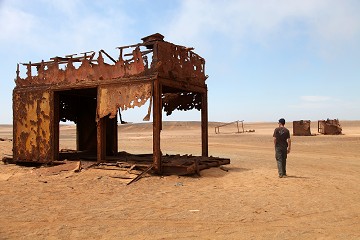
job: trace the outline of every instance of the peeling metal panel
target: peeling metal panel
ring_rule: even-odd
[[[176,81],[184,81],[195,85],[204,86],[207,77],[205,74],[205,60],[201,57],[192,51],[193,48],[188,48],[167,42],[158,42],[157,45],[157,52],[156,50],[158,65],[158,72],[160,77],[168,78],[172,79]]]
[[[96,60],[94,51],[91,55],[84,54],[86,55],[79,57],[56,57],[47,62],[43,61],[36,63],[23,63],[27,70],[25,79],[19,76],[19,68],[15,82],[17,87],[33,86],[38,85],[50,85],[55,84],[60,85],[77,84],[93,82],[96,83],[100,81],[106,80],[128,78],[128,77],[145,75],[151,73],[148,71],[148,58],[145,56],[153,51],[141,51],[140,49],[141,43],[132,50],[130,54],[124,54],[129,59],[124,59],[122,51],[118,60],[115,60],[103,50],[99,51]],[[114,61],[114,64],[109,64],[104,62],[103,53]],[[81,64],[77,69],[74,64],[74,63]]]
[[[50,119],[51,109],[50,105],[51,99],[51,93],[47,91],[14,91],[13,97],[14,99],[13,111],[14,125],[14,160],[19,161],[46,162],[52,160],[50,157],[51,147],[51,123]]]
[[[118,109],[125,110],[129,108],[139,107],[145,104],[148,99],[152,96],[152,82],[148,83],[140,83],[128,85],[112,85],[100,86],[98,89],[98,100],[97,115],[97,119],[102,118],[110,114],[109,118],[113,118],[116,116]]]

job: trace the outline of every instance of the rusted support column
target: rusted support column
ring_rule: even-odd
[[[114,134],[113,137],[113,154],[117,154],[118,152],[118,127],[117,114],[114,120],[113,127]]]
[[[52,109],[51,120],[50,124],[52,124],[52,126],[51,128],[53,132],[53,136],[52,140],[53,144],[52,160],[59,160],[59,133],[60,129],[59,128],[60,117],[59,113],[60,115],[59,93],[57,92],[52,92],[52,95],[53,101],[51,105]]]
[[[98,122],[97,123],[97,162],[101,162],[105,161],[106,153],[106,123],[105,118],[100,118]]]
[[[118,148],[117,122],[117,117],[111,119],[111,118],[106,117],[106,146],[106,155],[109,156],[113,156],[118,152]]]
[[[156,79],[153,84],[153,161],[154,169],[158,174],[162,174],[161,157],[160,139],[161,127],[161,116],[162,112],[161,91],[161,86],[159,82],[159,79]]]
[[[208,157],[208,112],[207,93],[207,86],[205,92],[201,94],[202,98],[201,105],[202,103],[201,110],[201,129],[202,137],[201,135],[202,141],[202,156],[204,157]]]

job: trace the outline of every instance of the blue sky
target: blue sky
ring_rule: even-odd
[[[360,1],[354,0],[197,0],[146,1],[138,0],[0,0],[0,99],[1,103],[0,124],[12,123],[12,93],[17,62],[22,62],[47,60],[52,57],[103,49],[115,57],[119,54],[115,47],[141,42],[142,37],[158,32],[165,36],[165,40],[177,44],[195,48],[195,52],[205,58],[208,89],[209,121],[276,121],[282,116],[289,121],[303,119],[316,120],[330,118],[338,118],[342,120],[360,120]],[[177,111],[163,120],[184,120],[195,121],[200,120],[200,112],[194,110],[187,112]],[[137,109],[125,111],[122,116],[126,122],[141,122],[147,110],[147,105]]]

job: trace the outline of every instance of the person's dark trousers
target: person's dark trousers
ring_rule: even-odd
[[[286,165],[287,153],[287,149],[285,148],[279,147],[275,147],[275,157],[277,162],[278,172],[279,176],[281,177],[285,175],[286,175]]]

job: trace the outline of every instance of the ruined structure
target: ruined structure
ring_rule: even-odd
[[[293,135],[296,136],[311,136],[310,123],[312,122],[309,120],[302,120],[298,121],[293,121]]]
[[[76,123],[77,130],[77,152],[95,157],[98,162],[106,161],[109,156],[116,156],[118,151],[117,111],[144,105],[149,99],[148,114],[144,119],[149,119],[152,107],[153,125],[153,142],[152,167],[158,173],[162,173],[164,168],[160,146],[160,134],[162,126],[162,109],[169,115],[175,110],[187,110],[196,109],[201,111],[201,121],[202,159],[209,161],[215,160],[219,165],[229,163],[230,159],[208,159],[208,124],[207,91],[205,68],[205,60],[189,48],[164,41],[162,35],[158,33],[142,38],[142,43],[119,47],[119,56],[117,60],[113,58],[102,49],[98,53],[89,52],[52,58],[48,61],[21,63],[27,69],[25,77],[21,78],[18,64],[17,69],[16,86],[13,92],[13,125],[14,129],[13,158],[14,162],[31,162],[46,163],[62,159],[59,149],[59,122],[68,120]],[[187,165],[186,169],[198,168],[202,164],[197,160],[193,160],[195,165]],[[104,58],[111,62],[107,64]]]
[[[244,127],[244,120],[239,121],[239,120],[236,121],[228,123],[224,123],[217,126],[215,126],[215,134],[219,134],[220,132],[220,127],[222,127],[230,125],[236,123],[237,131],[237,133],[240,133],[242,132],[243,133],[245,132]],[[242,131],[240,132],[239,125],[239,122],[241,122]]]
[[[318,123],[318,132],[325,135],[337,135],[342,134],[342,127],[341,127],[338,119],[332,119],[334,120],[328,119],[326,120],[319,120]]]

